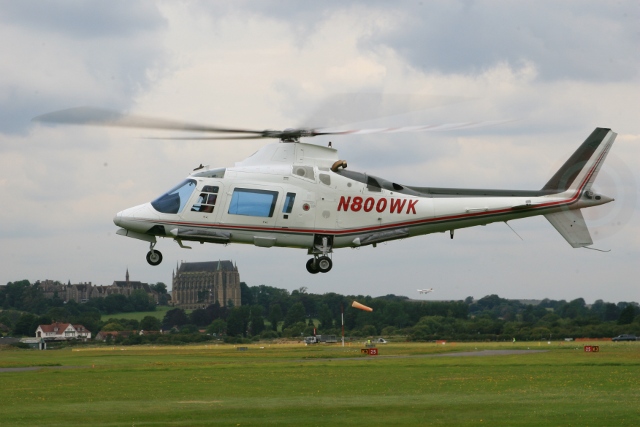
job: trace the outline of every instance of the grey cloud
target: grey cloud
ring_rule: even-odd
[[[376,51],[385,46],[394,50],[418,68],[430,72],[476,74],[504,61],[517,68],[526,61],[533,62],[539,69],[539,77],[544,80],[574,79],[596,81],[617,81],[637,78],[640,73],[640,60],[629,52],[638,52],[639,38],[637,27],[640,11],[635,1],[608,2],[546,1],[531,2],[444,0],[440,1],[391,3],[382,1],[344,3],[336,1],[306,3],[283,1],[217,3],[200,5],[213,19],[220,20],[229,15],[263,16],[278,21],[295,33],[302,49],[307,35],[313,32],[316,27],[342,12],[349,13],[359,19],[357,10],[367,11],[366,20],[374,16],[393,25],[387,27],[376,25],[372,35],[362,37],[361,48]]]
[[[153,3],[108,2],[11,2],[3,4],[1,16],[3,37],[12,39],[3,51],[0,78],[0,134],[26,134],[30,128],[32,117],[53,110],[88,104],[119,109],[128,108],[136,94],[149,86],[148,68],[161,64],[163,52],[153,37],[164,25],[165,21]]]
[[[604,81],[616,81],[637,78],[640,64],[638,55],[629,56],[629,52],[638,51],[638,33],[637,28],[638,12],[637,3],[631,1],[614,4],[610,2],[448,2],[425,2],[422,6],[399,10],[404,17],[401,23],[387,32],[375,34],[363,42],[363,47],[375,49],[384,44],[399,53],[415,66],[429,72],[458,73],[470,74],[480,72],[500,62],[506,62],[516,67],[526,61],[531,61],[539,68],[539,78],[551,80],[564,79]]]
[[[164,20],[159,11],[155,2],[146,1],[136,2],[121,0],[105,2],[90,2],[79,0],[73,1],[36,1],[3,2],[0,18],[5,24],[29,27],[38,32],[49,32],[60,33],[72,37],[94,38],[107,36],[128,37],[143,31],[156,30],[164,25]]]

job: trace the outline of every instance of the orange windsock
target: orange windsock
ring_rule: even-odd
[[[372,312],[373,310],[373,309],[369,307],[357,302],[358,301],[353,301],[352,306],[353,308],[357,308],[364,311]]]

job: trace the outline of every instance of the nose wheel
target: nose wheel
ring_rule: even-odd
[[[315,257],[308,260],[306,264],[307,271],[312,274],[322,273],[326,273],[331,270],[332,266],[332,260],[327,256],[322,256],[318,257]]]
[[[160,252],[154,249],[155,244],[153,242],[150,246],[150,250],[147,254],[146,257],[147,261],[150,265],[155,266],[159,265],[162,261],[163,258],[161,252]]]

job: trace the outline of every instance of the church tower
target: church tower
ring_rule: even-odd
[[[172,277],[172,304],[183,309],[194,309],[203,308],[217,301],[222,306],[241,306],[241,298],[240,280],[237,265],[230,261],[216,261],[208,262],[181,263]]]

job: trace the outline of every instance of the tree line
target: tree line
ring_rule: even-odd
[[[33,336],[39,324],[50,324],[54,322],[81,324],[94,333],[98,331],[104,324],[100,321],[102,314],[126,313],[130,312],[153,311],[157,308],[153,298],[143,290],[135,290],[128,296],[120,294],[109,295],[104,298],[94,298],[84,303],[79,303],[74,300],[64,301],[54,294],[53,298],[46,298],[38,282],[31,284],[28,280],[10,282],[5,286],[0,286],[0,323],[10,330],[3,333],[18,336]],[[162,296],[161,301],[168,301],[166,285],[161,282],[151,286]]]
[[[458,301],[416,301],[403,296],[389,295],[378,297],[358,295],[347,296],[331,293],[321,295],[308,293],[306,288],[290,291],[263,285],[251,287],[241,282],[242,307],[221,307],[217,304],[187,313],[180,309],[169,310],[163,320],[162,328],[205,328],[208,333],[240,338],[259,337],[264,338],[309,336],[314,333],[336,335],[341,335],[343,311],[345,333],[352,337],[401,335],[413,341],[448,340],[543,340],[585,337],[610,337],[623,333],[640,334],[640,306],[634,302],[609,303],[599,300],[590,306],[581,298],[570,301],[546,299],[535,305],[490,295],[477,300],[471,297]],[[365,312],[350,307],[354,299],[372,308],[374,312]]]
[[[640,306],[634,302],[609,303],[599,300],[588,306],[582,297],[571,301],[546,299],[535,305],[489,295],[477,300],[471,297],[457,301],[416,301],[403,296],[389,295],[378,297],[359,295],[342,295],[335,293],[313,294],[303,287],[293,291],[262,285],[253,287],[241,282],[241,307],[221,306],[217,302],[205,308],[187,312],[179,308],[169,309],[162,320],[150,316],[141,322],[117,318],[116,312],[145,311],[156,308],[146,304],[142,295],[115,295],[81,304],[71,301],[66,303],[44,298],[37,285],[22,280],[0,288],[0,322],[15,335],[33,336],[37,325],[58,321],[82,324],[95,334],[100,330],[152,330],[161,329],[171,331],[176,335],[197,334],[202,329],[211,337],[224,337],[228,340],[307,336],[315,333],[320,334],[341,335],[343,312],[345,334],[353,337],[398,335],[414,341],[449,340],[541,340],[586,337],[610,337],[623,333],[640,334]],[[364,312],[350,307],[354,299],[372,308],[374,312]],[[100,321],[102,314],[115,314],[108,322]],[[157,340],[157,338],[135,338],[134,341]],[[148,295],[141,290],[148,304]]]

